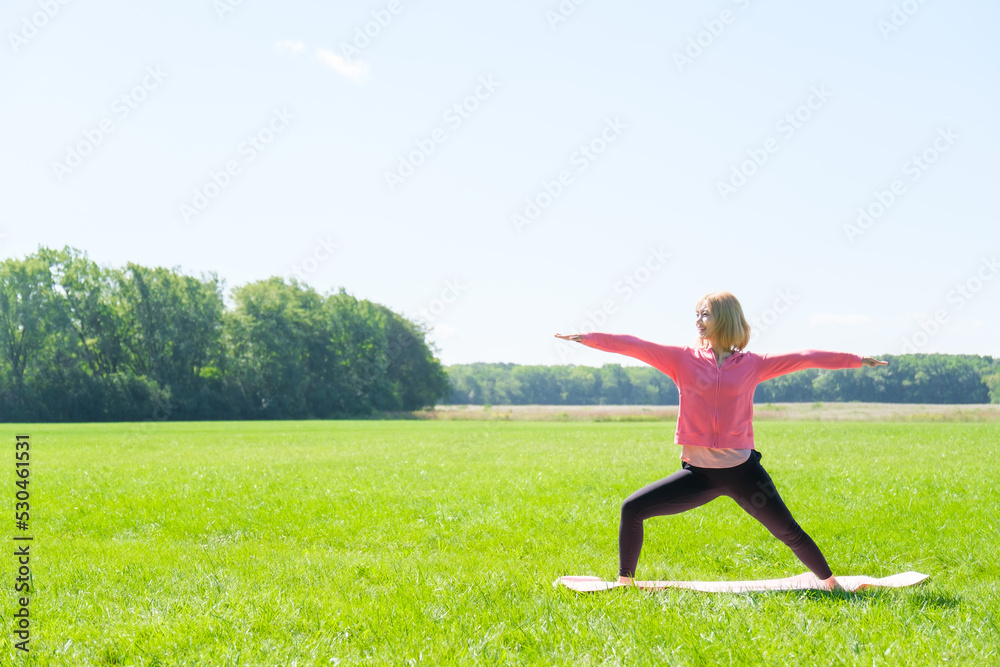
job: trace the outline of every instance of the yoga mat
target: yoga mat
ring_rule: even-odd
[[[709,582],[705,581],[633,581],[636,587],[652,590],[660,590],[668,588],[682,588],[706,592],[727,593],[738,593],[781,590],[827,590],[816,576],[808,572],[795,576],[781,579]],[[926,579],[930,576],[911,571],[879,578],[875,578],[863,575],[851,576],[837,576],[837,580],[844,589],[851,592],[873,587],[883,587],[896,588],[912,586]],[[593,576],[562,576],[554,582],[554,586],[562,585],[572,590],[580,592],[594,592],[627,586],[616,582],[609,582]]]

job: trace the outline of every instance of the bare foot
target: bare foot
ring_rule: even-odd
[[[835,576],[831,576],[830,578],[820,581],[823,583],[827,590],[841,592],[848,592],[840,585]]]
[[[633,580],[631,577],[619,576],[618,579],[618,583],[630,586],[634,585],[633,584]]]

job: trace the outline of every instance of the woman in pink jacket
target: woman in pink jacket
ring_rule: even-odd
[[[696,323],[701,344],[695,348],[655,344],[632,336],[601,333],[556,335],[597,349],[624,354],[639,359],[670,376],[679,389],[679,411],[674,443],[682,445],[682,469],[631,494],[622,505],[619,532],[619,583],[632,584],[643,540],[643,521],[648,518],[679,513],[705,504],[722,495],[729,496],[787,546],[829,589],[841,589],[821,551],[793,518],[760,462],[761,454],[754,449],[752,419],[754,390],[759,383],[781,375],[808,368],[839,369],[883,365],[888,362],[846,353],[811,350],[781,354],[758,354],[743,351],[749,341],[750,329],[738,300],[729,292],[716,292],[705,296],[696,307]]]

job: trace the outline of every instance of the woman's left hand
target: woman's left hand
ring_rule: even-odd
[[[886,361],[878,360],[871,357],[864,357],[862,362],[864,366],[872,367],[882,365],[886,365],[889,363]]]

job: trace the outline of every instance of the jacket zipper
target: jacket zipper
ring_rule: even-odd
[[[718,443],[719,439],[718,428],[719,402],[719,397],[721,386],[721,374],[722,370],[721,365],[717,365],[717,377],[716,396],[715,417],[713,433],[714,437],[713,444],[713,448],[718,448]],[[726,362],[723,359],[723,364]]]
[[[713,435],[713,447],[718,448],[719,439],[718,426],[719,407],[721,390],[721,380],[722,368],[732,353],[723,360],[721,365],[716,363],[715,362],[713,353],[713,362],[716,366],[717,372],[716,399],[715,413]]]

